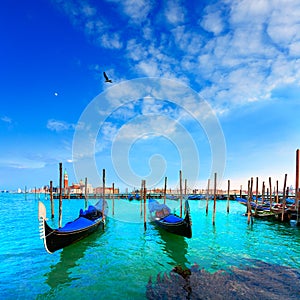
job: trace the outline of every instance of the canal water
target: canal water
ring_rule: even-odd
[[[196,264],[209,273],[214,273],[220,270],[250,266],[255,260],[274,265],[300,270],[300,230],[292,224],[283,224],[265,220],[254,220],[254,225],[248,225],[244,206],[234,201],[230,201],[230,214],[226,210],[227,201],[217,200],[217,210],[214,227],[212,223],[212,212],[213,202],[209,201],[209,212],[206,216],[205,208],[206,202],[202,200],[189,200],[191,210],[193,237],[189,239],[170,234],[157,229],[151,223],[146,223],[146,232],[144,228],[144,218],[141,214],[141,206],[139,201],[117,200],[108,199],[109,214],[104,232],[99,231],[83,240],[51,255],[46,252],[39,237],[38,220],[38,200],[42,201],[46,207],[50,226],[57,227],[58,221],[58,200],[55,200],[55,218],[51,221],[50,200],[44,195],[24,194],[14,194],[0,193],[1,224],[0,239],[0,299],[81,299],[85,297],[89,299],[146,299],[146,291],[149,278],[156,280],[158,274],[169,273],[176,265],[187,269]],[[84,200],[63,200],[63,224],[77,217],[80,209],[84,207]],[[166,200],[172,211],[179,212],[179,200]],[[96,203],[96,200],[89,200],[90,205]]]

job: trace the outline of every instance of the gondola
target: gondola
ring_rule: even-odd
[[[186,216],[183,218],[171,213],[170,209],[167,205],[163,204],[159,204],[155,199],[149,199],[149,204],[148,206],[150,214],[150,221],[159,227],[171,233],[189,238],[193,237],[192,236],[192,223],[190,213],[189,204],[187,200],[185,202],[185,207],[184,211]]]
[[[94,206],[90,205],[87,210],[83,211],[81,208],[79,215],[75,220],[67,223],[62,228],[53,229],[47,224],[46,209],[43,203],[39,201],[39,210],[38,215],[40,226],[40,236],[44,241],[44,245],[47,252],[51,254],[58,250],[63,248],[80,240],[86,237],[94,232],[99,229],[104,229],[105,223],[105,217],[107,213],[108,207],[107,203],[104,199],[104,204],[101,198]]]

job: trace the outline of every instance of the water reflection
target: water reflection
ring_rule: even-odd
[[[176,234],[171,234],[160,228],[157,228],[158,233],[159,233],[161,248],[175,264],[173,265],[176,266],[180,265],[184,268],[188,268],[189,264],[190,264],[187,258],[186,257],[187,253],[188,243],[186,242],[184,237],[175,235]]]
[[[102,236],[103,232],[98,232],[87,237],[81,241],[65,248],[60,252],[60,258],[59,262],[54,265],[50,266],[51,271],[45,274],[46,279],[46,283],[51,289],[50,294],[59,286],[63,285],[64,286],[69,286],[73,280],[76,280],[77,278],[72,277],[72,269],[78,265],[79,265],[78,261],[85,256],[87,249],[98,246],[96,241]]]

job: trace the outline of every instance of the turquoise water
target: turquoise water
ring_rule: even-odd
[[[96,233],[81,241],[51,255],[46,252],[39,237],[38,222],[38,196],[31,194],[26,197],[21,194],[0,194],[1,219],[0,244],[0,299],[70,299],[87,297],[91,299],[145,299],[146,286],[150,276],[155,279],[159,272],[168,272],[176,265],[190,267],[195,263],[211,272],[235,266],[239,267],[250,261],[246,259],[257,259],[270,263],[300,269],[300,229],[289,224],[283,224],[262,220],[254,220],[253,226],[247,224],[247,219],[244,215],[245,207],[233,201],[230,202],[230,214],[226,212],[226,201],[218,201],[215,226],[212,226],[212,201],[209,205],[209,215],[205,215],[205,201],[190,201],[191,213],[193,224],[193,239],[187,239],[160,231],[148,223],[145,231],[138,201],[114,200],[114,216],[112,216],[113,200],[108,200],[110,212],[105,231]],[[80,208],[84,208],[84,200],[63,200],[63,224],[77,217]],[[50,201],[40,194],[39,199],[46,205],[48,219],[50,216]],[[167,200],[167,204],[178,211],[179,201]],[[53,221],[49,219],[49,224],[57,228],[57,214]],[[55,212],[58,212],[58,201],[55,199]]]

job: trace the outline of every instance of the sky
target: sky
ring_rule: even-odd
[[[103,168],[106,172],[106,185],[114,184],[122,190],[138,188],[143,178],[149,188],[163,187],[164,177],[168,177],[168,188],[179,188],[179,169],[189,189],[206,188],[208,179],[217,173],[218,187],[226,189],[228,178],[231,182],[231,188],[246,188],[249,179],[259,177],[259,186],[271,176],[273,187],[278,179],[280,189],[287,173],[287,186],[295,186],[296,149],[300,148],[300,100],[300,3],[296,0],[161,1],[141,0],[115,0],[83,1],[67,0],[13,1],[3,2],[0,14],[0,95],[1,99],[0,116],[0,190],[28,189],[48,185],[50,180],[58,186],[59,161],[68,172],[70,184],[86,177],[93,186],[102,185]],[[103,76],[104,70],[113,83],[106,83]]]

